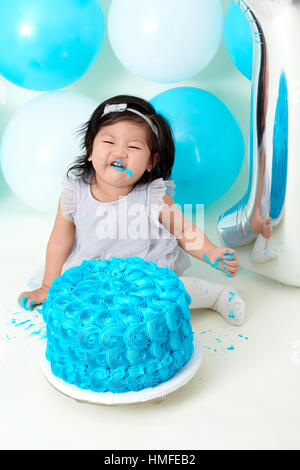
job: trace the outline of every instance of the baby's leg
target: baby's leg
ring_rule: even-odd
[[[216,311],[222,315],[226,321],[233,325],[239,326],[244,323],[245,309],[245,303],[237,293],[226,287],[219,284],[211,283],[198,278],[183,276],[179,278],[183,283],[192,300],[190,307],[191,309],[198,308],[208,308]]]

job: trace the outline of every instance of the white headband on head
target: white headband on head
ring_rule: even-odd
[[[106,104],[104,111],[101,117],[101,118],[105,115],[112,112],[117,112],[130,111],[137,114],[143,118],[149,125],[156,136],[157,138],[158,136],[158,131],[157,127],[153,124],[149,118],[140,112],[132,108],[128,108],[126,103],[121,103],[119,104]]]

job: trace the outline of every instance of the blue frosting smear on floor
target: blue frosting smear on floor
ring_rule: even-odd
[[[1,339],[11,340],[17,338],[20,334],[26,341],[32,339],[42,340],[46,339],[46,325],[42,317],[41,312],[41,308],[37,308],[32,311],[23,309],[16,311],[6,309],[3,315],[2,324]]]

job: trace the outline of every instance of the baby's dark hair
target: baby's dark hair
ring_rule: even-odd
[[[128,95],[117,95],[102,102],[94,111],[90,119],[81,126],[76,133],[83,134],[81,148],[84,154],[77,158],[72,166],[68,169],[67,174],[72,173],[86,183],[89,183],[90,179],[95,173],[92,162],[87,160],[92,152],[94,140],[101,127],[121,121],[127,120],[144,126],[149,129],[148,136],[148,145],[151,152],[150,161],[153,166],[155,153],[159,153],[159,160],[150,172],[146,170],[139,180],[135,185],[151,182],[156,179],[160,178],[167,179],[170,177],[175,157],[175,147],[173,135],[171,127],[169,123],[161,114],[157,113],[152,105],[145,100],[139,97]],[[154,123],[158,130],[158,137],[155,136],[150,127],[144,119],[135,113],[128,111],[108,113],[101,118],[106,104],[119,104],[122,103],[127,103],[128,107],[132,108],[144,114]]]

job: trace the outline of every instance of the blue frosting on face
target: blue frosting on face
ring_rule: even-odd
[[[168,268],[159,268],[154,262],[147,262],[138,257],[124,258],[114,258],[110,260],[96,260],[84,261],[81,265],[67,270],[59,277],[54,280],[42,308],[43,318],[47,325],[47,344],[46,357],[50,362],[53,374],[67,382],[91,391],[120,393],[154,387],[160,383],[169,379],[188,362],[193,352],[193,334],[189,306],[191,299],[182,282],[174,272]]]

